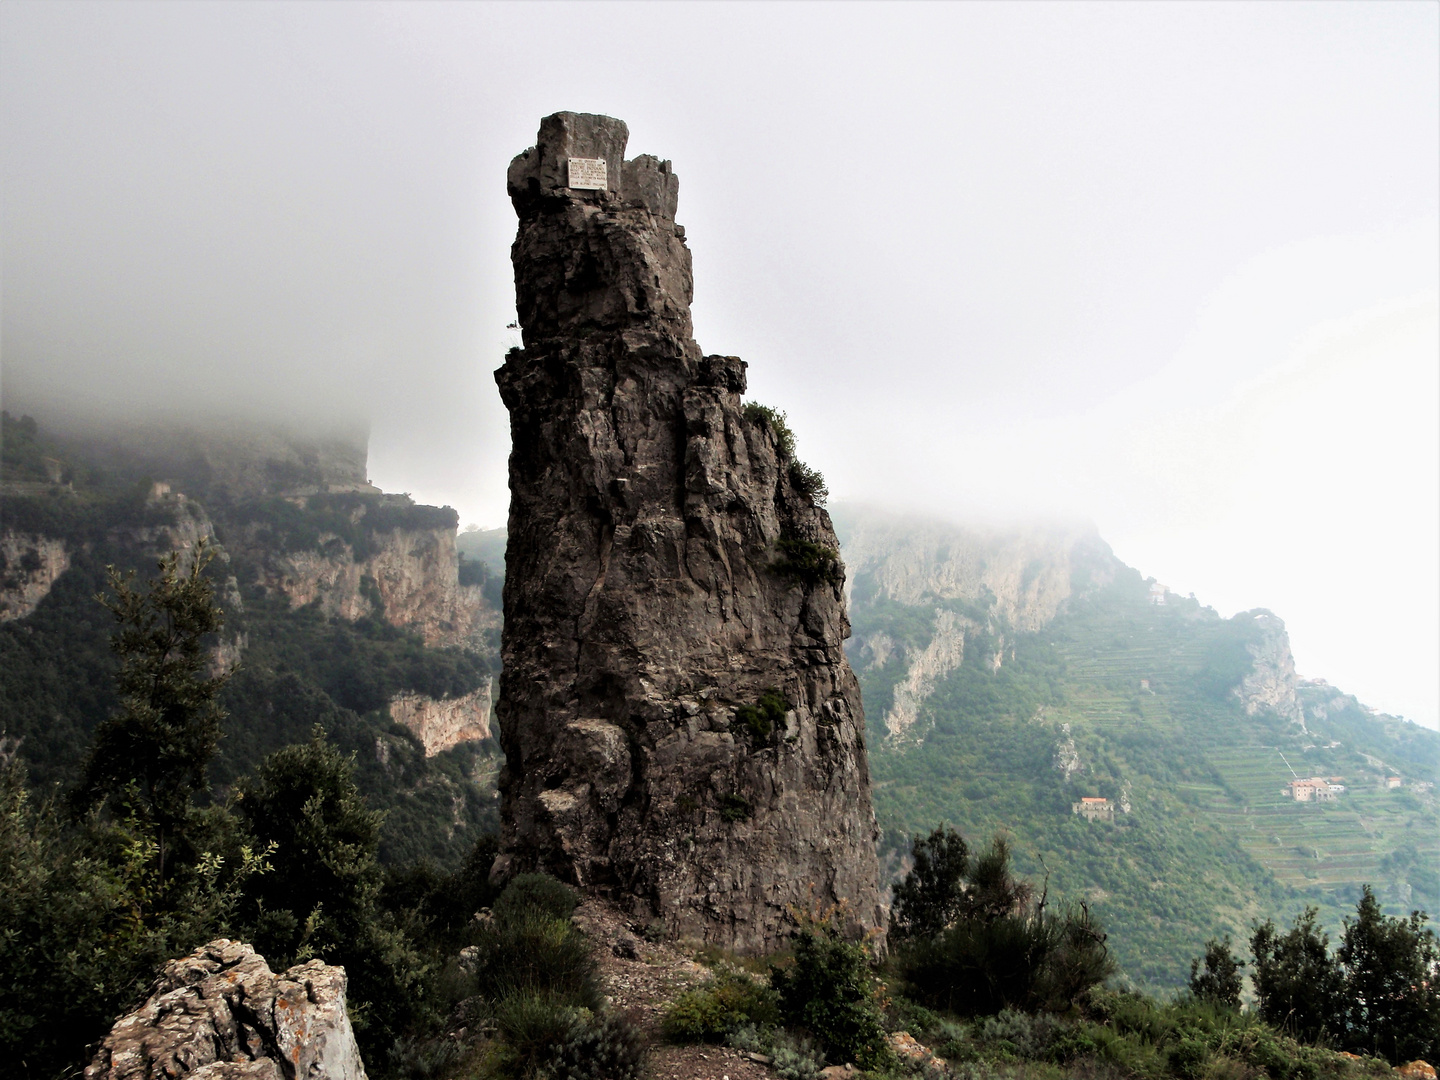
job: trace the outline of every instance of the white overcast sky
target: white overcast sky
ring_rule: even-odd
[[[1299,668],[1433,727],[1440,719],[1440,11],[1437,3],[1091,4],[25,4],[0,5],[0,181],[3,185],[3,385],[6,407],[97,412],[253,410],[318,422],[360,414],[372,421],[372,479],[491,527],[505,521],[508,427],[491,375],[514,336],[505,167],[552,110],[608,112],[631,125],[630,151],[673,159],[697,277],[695,323],[701,346],[749,360],[752,397],[788,410],[804,456],[826,474],[835,497],[968,517],[1090,517],[1124,560],[1226,613],[1266,605],[1288,621]]]

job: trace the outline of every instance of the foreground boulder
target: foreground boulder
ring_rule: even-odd
[[[153,1077],[196,1080],[365,1080],[365,1072],[346,1011],[346,975],[342,968],[314,960],[275,976],[259,953],[243,944],[221,938],[166,964],[147,1003],[117,1021],[85,1073],[85,1080],[149,1080]]]
[[[789,433],[773,414],[742,404],[747,365],[736,357],[703,355],[691,334],[691,256],[675,216],[679,183],[668,162],[644,155],[626,162],[627,127],[610,117],[560,112],[542,121],[537,144],[509,167],[509,191],[521,223],[512,252],[524,348],[512,350],[496,376],[513,428],[501,691],[497,711],[507,764],[501,777],[503,846],[495,877],[538,868],[618,902],[635,918],[733,949],[767,949],[779,944],[791,908],[844,904],[854,931],[880,931],[874,821],[859,688],[841,647],[848,631],[838,546],[817,476],[795,460]]]

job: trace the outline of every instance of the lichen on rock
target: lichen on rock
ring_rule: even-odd
[[[777,944],[792,905],[844,902],[856,931],[878,931],[876,837],[859,689],[841,646],[848,633],[842,571],[806,578],[777,570],[782,542],[838,550],[830,516],[797,483],[773,426],[742,411],[747,365],[736,357],[703,355],[691,335],[692,258],[675,215],[679,184],[669,164],[647,155],[625,162],[626,126],[613,118],[561,112],[542,120],[537,146],[513,160],[508,188],[521,222],[512,252],[523,341],[496,374],[512,427],[503,663],[497,714],[507,764],[501,778],[504,837],[496,876],[536,867],[627,904],[638,917],[662,920],[672,933],[748,950]],[[784,699],[783,720],[766,731],[738,719],[768,694]],[[604,187],[570,188],[571,158],[605,161]]]
[[[154,1076],[196,1080],[365,1080],[366,1075],[346,1010],[346,976],[344,970],[315,959],[275,976],[261,956],[247,945],[220,938],[165,966],[146,1004],[117,1020],[84,1074],[86,1080],[147,1080]]]

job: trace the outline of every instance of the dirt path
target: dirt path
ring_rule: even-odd
[[[654,1080],[776,1080],[776,1075],[764,1065],[731,1048],[707,1044],[676,1045],[665,1041],[660,1029],[665,1009],[679,993],[702,982],[708,971],[671,943],[653,943],[644,940],[622,914],[598,900],[588,899],[576,910],[575,919],[594,944],[603,990],[617,1010],[627,1013],[649,1040],[649,1071]]]

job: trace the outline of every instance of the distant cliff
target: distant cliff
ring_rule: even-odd
[[[679,183],[667,163],[646,155],[625,161],[626,125],[608,117],[561,113],[542,120],[537,145],[512,162],[508,188],[521,223],[512,252],[524,349],[513,350],[496,375],[512,428],[503,664],[498,715],[507,761],[502,780],[504,833],[499,875],[534,866],[616,897],[673,932],[743,949],[773,949],[783,936],[788,905],[845,902],[856,930],[879,930],[874,826],[859,688],[840,645],[848,632],[836,541],[813,475],[802,467],[777,416],[742,406],[746,364],[735,357],[704,356],[690,334],[691,260],[675,211]]]
[[[160,554],[211,542],[217,557],[209,568],[227,624],[212,646],[212,669],[234,674],[224,700],[230,716],[215,779],[224,784],[269,750],[307,736],[315,723],[357,755],[363,783],[382,805],[401,808],[387,828],[394,843],[438,855],[466,846],[466,833],[494,814],[491,709],[501,616],[484,567],[463,560],[456,549],[456,514],[449,508],[418,506],[408,496],[383,494],[365,479],[365,440],[294,438],[275,428],[127,428],[60,436],[7,415],[0,537],[0,709],[6,738],[18,739],[37,782],[65,781],[95,725],[113,705],[107,616],[92,598],[104,588],[107,563],[149,577]],[[11,481],[49,466],[64,482]]]
[[[979,663],[998,670],[1017,634],[1036,632],[1053,620],[1071,593],[1108,583],[1120,565],[1091,526],[1036,526],[1025,528],[968,527],[846,506],[835,511],[843,552],[851,571],[850,598],[853,611],[905,613],[905,618],[861,619],[848,650],[859,667],[889,671],[889,697],[879,718],[886,736],[902,740],[923,737],[923,725],[917,727],[924,704],[939,682],[963,663]],[[980,651],[967,657],[967,640]]]
[[[1283,620],[1262,608],[1234,617],[1238,620],[1248,620],[1255,630],[1246,646],[1251,661],[1250,669],[1232,691],[1241,702],[1247,714],[1253,715],[1267,710],[1305,729],[1305,713],[1297,692],[1297,677],[1288,635]]]
[[[888,738],[923,739],[922,712],[937,685],[964,662],[999,669],[1018,635],[1041,631],[1063,612],[1072,598],[1083,598],[1134,572],[1118,560],[1090,525],[967,526],[848,506],[834,510],[843,552],[851,570],[850,601],[856,632],[847,649],[860,669],[884,676],[871,684],[884,685],[887,699],[878,717]],[[1283,620],[1258,608],[1231,619],[1235,645],[1225,657],[1211,664],[1210,678],[1221,680],[1250,716],[1265,711],[1305,728],[1293,658]],[[1157,586],[1151,599],[1172,605],[1188,603]],[[1218,619],[1217,615],[1190,602],[1199,618]]]

